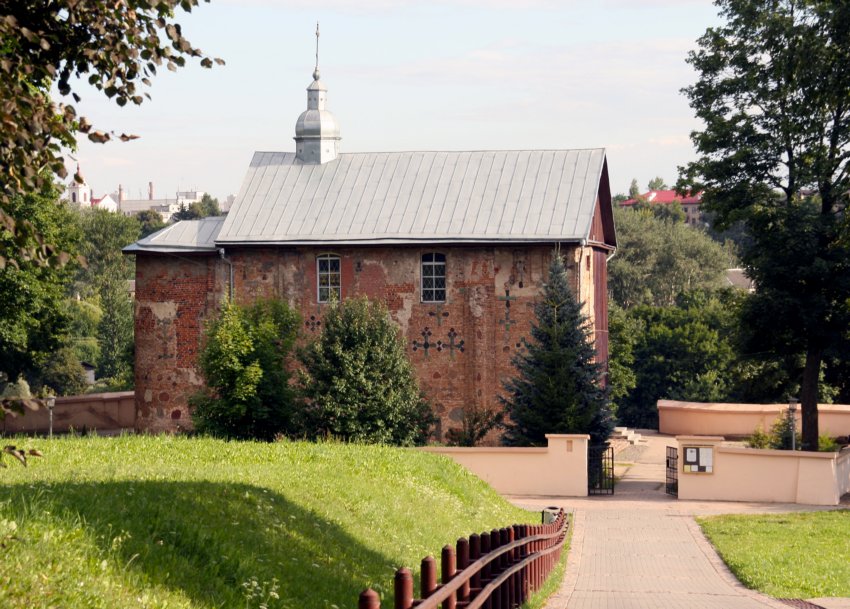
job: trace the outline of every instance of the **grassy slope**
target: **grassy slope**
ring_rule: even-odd
[[[270,608],[317,609],[355,607],[358,593],[371,584],[390,604],[394,568],[403,565],[418,568],[419,560],[460,536],[516,522],[536,522],[537,515],[511,507],[482,482],[445,458],[410,450],[330,444],[282,443],[273,444],[231,443],[205,439],[131,436],[117,439],[83,438],[34,441],[46,455],[28,468],[13,467],[0,472],[0,541],[4,547],[0,567],[0,607],[122,608],[127,607],[259,607],[261,598],[246,599],[247,588],[257,589],[277,578],[279,600],[271,599]]]
[[[850,596],[850,510],[787,514],[722,516],[699,519],[699,523],[724,560],[740,581],[747,586],[777,597],[793,598],[844,597]]]

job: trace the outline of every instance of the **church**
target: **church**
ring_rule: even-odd
[[[514,374],[512,358],[523,349],[533,318],[533,305],[543,288],[550,260],[557,249],[565,259],[572,284],[590,321],[598,359],[604,365],[608,359],[607,264],[617,248],[606,157],[604,149],[353,153],[341,152],[339,125],[327,107],[327,89],[317,67],[307,91],[307,108],[295,122],[295,152],[256,152],[228,216],[176,223],[125,248],[136,260],[135,347],[135,384],[138,430],[165,431],[191,428],[187,399],[204,383],[195,365],[205,325],[228,298],[243,304],[262,297],[282,298],[301,313],[304,340],[321,333],[323,316],[329,301],[364,295],[384,302],[399,327],[422,390],[439,418],[433,439],[444,442],[448,429],[460,427],[465,407],[498,408],[503,382]]]

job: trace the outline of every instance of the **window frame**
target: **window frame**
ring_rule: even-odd
[[[332,301],[331,295],[335,292],[337,301],[341,300],[342,273],[341,272],[341,256],[331,253],[324,253],[316,256],[316,295],[318,303],[324,304]],[[328,262],[328,269],[323,271],[321,268],[323,262]],[[322,289],[327,290],[327,297],[322,300]],[[336,271],[331,269],[331,262],[336,262]],[[327,278],[327,283],[322,285],[322,277]],[[335,274],[337,280],[335,284],[331,282]]]
[[[430,304],[438,304],[446,302],[447,294],[447,258],[445,254],[440,252],[427,252],[420,255],[420,302]],[[437,274],[436,269],[442,265],[442,274]],[[440,278],[442,281],[442,287],[437,287],[436,283]],[[426,287],[426,280],[431,280],[431,287]],[[426,292],[431,292],[431,298],[426,298]],[[430,256],[430,260],[425,259]],[[437,297],[441,294],[442,298]]]

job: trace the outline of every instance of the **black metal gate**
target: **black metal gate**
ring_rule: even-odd
[[[666,483],[665,490],[666,494],[676,497],[678,496],[678,451],[677,447],[669,447],[668,445],[666,452]]]
[[[593,446],[588,448],[588,495],[610,495],[614,493],[614,454],[613,447],[605,446]]]

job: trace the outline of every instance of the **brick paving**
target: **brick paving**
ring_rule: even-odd
[[[824,508],[784,504],[679,501],[664,494],[664,457],[666,446],[676,442],[673,438],[650,434],[645,450],[638,454],[635,463],[618,482],[613,496],[586,498],[514,498],[516,503],[525,507],[561,506],[574,511],[574,528],[565,578],[559,591],[549,599],[545,609],[650,609],[674,607],[678,609],[788,609],[788,605],[760,593],[746,589],[730,572],[703,535],[693,517],[706,514],[805,511]],[[823,604],[828,607],[845,606]]]

